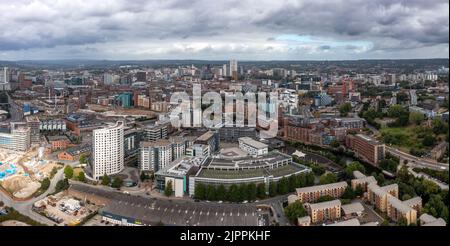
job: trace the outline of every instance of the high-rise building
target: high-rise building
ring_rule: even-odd
[[[41,123],[38,117],[36,116],[27,116],[26,119],[27,126],[30,127],[31,131],[31,143],[34,144],[39,144],[40,142],[40,127]]]
[[[230,74],[233,80],[238,80],[239,75],[238,72],[238,64],[237,60],[230,60]]]
[[[124,168],[124,122],[119,121],[113,126],[107,127],[102,129],[98,129],[93,131],[93,137],[92,174],[93,178],[97,179],[101,178],[104,174],[111,175],[121,172]]]
[[[30,133],[31,131],[29,127],[19,126],[12,126],[11,133],[1,133],[0,131],[0,148],[11,149],[9,150],[20,151],[27,151],[30,147],[31,143],[30,138]]]
[[[228,65],[224,64],[222,69],[223,71],[222,70],[222,75],[225,77],[229,76],[229,72],[228,71],[227,66]]]

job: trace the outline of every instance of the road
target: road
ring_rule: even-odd
[[[426,174],[421,172],[420,173],[416,173],[413,169],[414,168],[408,167],[408,171],[415,177],[419,178],[421,177],[435,183],[436,184],[442,189],[444,190],[448,190],[449,189],[449,185],[442,182],[433,178]]]
[[[3,201],[6,206],[12,207],[16,210],[22,214],[27,216],[36,221],[43,224],[52,225],[56,223],[39,214],[33,211],[32,207],[35,202],[44,198],[49,194],[55,191],[56,184],[59,180],[63,179],[64,175],[64,170],[62,167],[55,175],[51,181],[50,185],[46,192],[37,197],[31,199],[27,201],[20,202],[12,200],[10,197],[2,192],[0,192],[0,200]]]
[[[416,167],[423,168],[427,168],[440,171],[445,170],[449,170],[449,164],[445,163],[442,163],[423,158],[416,157],[407,153],[401,151],[397,149],[387,146],[386,147],[386,151],[390,154],[397,157],[402,160],[407,160],[409,165]]]
[[[18,122],[22,120],[23,118],[23,114],[22,110],[14,101],[9,94],[10,93],[6,93],[7,97],[8,97],[8,101],[10,105],[10,113],[11,117],[9,120],[9,121],[14,122]]]
[[[420,158],[407,153],[401,151],[395,148],[388,146],[386,146],[386,152],[403,160],[406,160],[416,167],[433,169],[434,170],[449,170],[449,164],[447,163],[442,163],[428,159],[424,158]],[[374,135],[378,135],[380,134],[379,130],[367,123],[366,122],[366,127],[370,129],[374,134]],[[359,112],[362,110],[362,106],[355,111]],[[356,113],[356,117],[360,118]]]

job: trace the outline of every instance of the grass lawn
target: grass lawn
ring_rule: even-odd
[[[381,129],[381,135],[379,136],[379,140],[384,141],[388,146],[390,142],[394,147],[398,148],[403,151],[408,152],[411,148],[422,149],[430,149],[422,145],[422,139],[418,137],[417,132],[417,128],[413,126],[409,126],[407,127],[397,127],[393,128],[389,127],[385,127]],[[392,137],[382,137],[388,135]]]

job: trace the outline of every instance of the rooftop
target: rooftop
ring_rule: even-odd
[[[355,219],[352,219],[344,221],[331,224],[326,225],[328,226],[360,226],[360,223],[358,219],[354,218]]]
[[[317,203],[309,204],[311,210],[317,210],[329,208],[339,206],[341,206],[341,201],[337,199],[335,200],[329,201]]]
[[[340,182],[334,183],[329,184],[313,186],[308,187],[298,188],[296,190],[297,194],[299,193],[312,192],[329,189],[341,188],[342,187],[347,187],[347,183],[344,181]]]
[[[261,149],[268,148],[268,145],[265,144],[255,140],[249,137],[242,137],[238,139],[240,143],[242,141],[243,143],[248,145],[252,147],[257,149]]]
[[[342,209],[345,215],[347,215],[355,213],[359,213],[364,211],[364,208],[362,204],[358,202],[356,202],[354,203],[342,205]]]

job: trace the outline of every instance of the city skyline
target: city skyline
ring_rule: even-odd
[[[198,1],[188,3],[177,1],[104,1],[100,2],[84,1],[59,1],[55,3],[44,0],[34,1],[17,1],[13,4],[2,2],[0,8],[3,14],[0,19],[4,24],[0,29],[0,60],[52,60],[57,59],[132,60],[175,59],[214,60],[227,60],[231,58],[239,60],[348,60],[371,59],[448,58],[448,5],[448,1],[364,1],[354,0],[344,3],[337,1],[270,1],[264,2],[244,1],[213,3]]]

